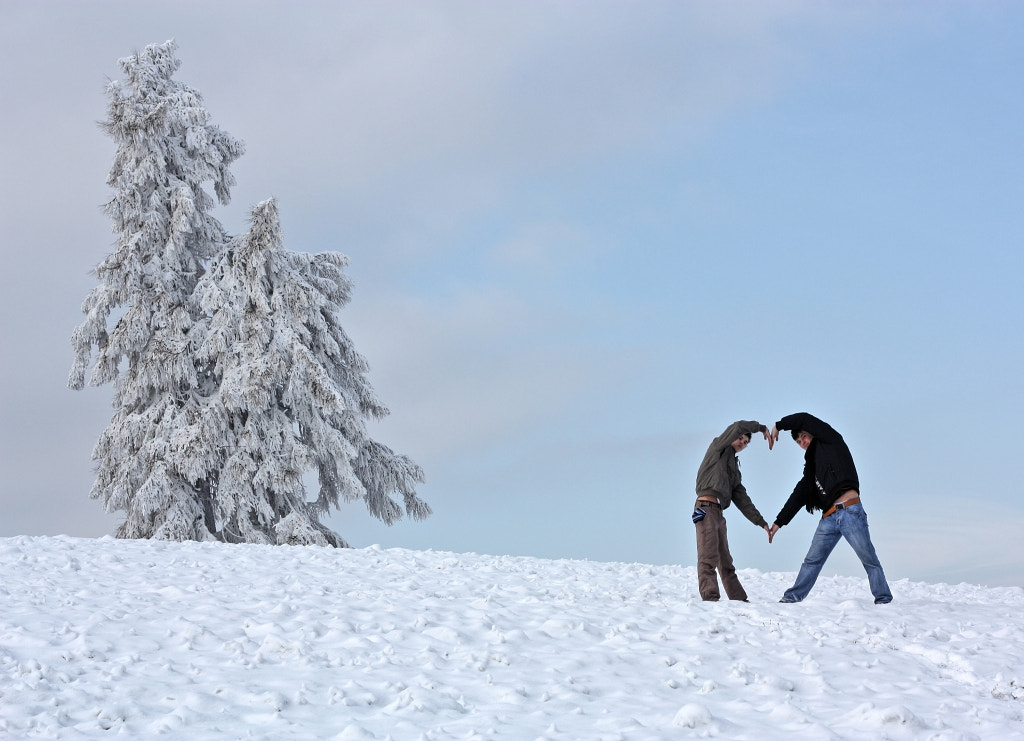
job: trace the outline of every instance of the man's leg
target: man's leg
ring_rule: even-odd
[[[726,519],[720,514],[720,520],[718,543],[718,569],[726,594],[730,600],[747,600],[747,594],[739,581],[728,544]]]
[[[785,592],[781,602],[798,602],[804,600],[815,583],[828,557],[840,538],[841,534],[833,515],[820,521],[814,534],[808,551],[799,571],[794,585]]]
[[[706,512],[706,516],[695,524],[696,530],[698,584],[701,599],[707,601],[718,601],[720,597],[718,581],[716,570],[719,550],[718,539],[718,529],[715,523],[715,517],[721,519],[721,508],[698,501],[694,509],[698,507]]]
[[[861,562],[868,576],[870,589],[873,595],[876,604],[884,604],[892,601],[892,595],[886,580],[885,575],[870,538],[866,513],[859,503],[836,513],[833,517],[840,516],[839,522],[843,537],[850,543]]]

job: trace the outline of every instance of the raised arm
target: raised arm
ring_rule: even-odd
[[[811,414],[803,412],[788,415],[779,420],[773,428],[772,436],[777,439],[779,430],[796,431],[805,431],[821,441],[827,443],[837,442],[841,437],[829,424]]]
[[[741,420],[733,423],[712,443],[719,450],[723,450],[730,445],[743,434],[752,435],[757,432],[765,432],[766,428],[765,426],[756,421],[745,421]]]

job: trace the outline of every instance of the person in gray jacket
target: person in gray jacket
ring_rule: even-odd
[[[729,599],[747,601],[747,595],[737,576],[728,544],[726,523],[722,512],[734,502],[748,520],[770,533],[769,526],[752,502],[742,482],[737,455],[749,444],[752,433],[761,432],[767,440],[769,436],[767,428],[755,421],[736,421],[712,441],[698,470],[696,482],[697,497],[692,518],[696,527],[698,585],[701,598],[706,601],[718,601],[720,597],[718,575]]]

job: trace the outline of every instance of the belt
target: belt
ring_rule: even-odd
[[[860,503],[861,499],[857,496],[841,503],[834,504],[826,511],[822,514],[822,519],[829,517],[838,510],[844,509],[852,505]]]
[[[707,499],[702,499],[698,498],[697,502],[700,502],[704,504],[708,504],[721,507],[721,505],[719,501]]]

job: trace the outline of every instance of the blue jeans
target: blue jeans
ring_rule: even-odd
[[[848,541],[859,558],[867,574],[870,588],[876,604],[892,602],[892,595],[869,535],[867,517],[862,505],[858,503],[837,511],[829,517],[822,519],[818,525],[805,558],[793,586],[785,592],[781,602],[800,602],[809,594],[826,561],[841,537]]]

